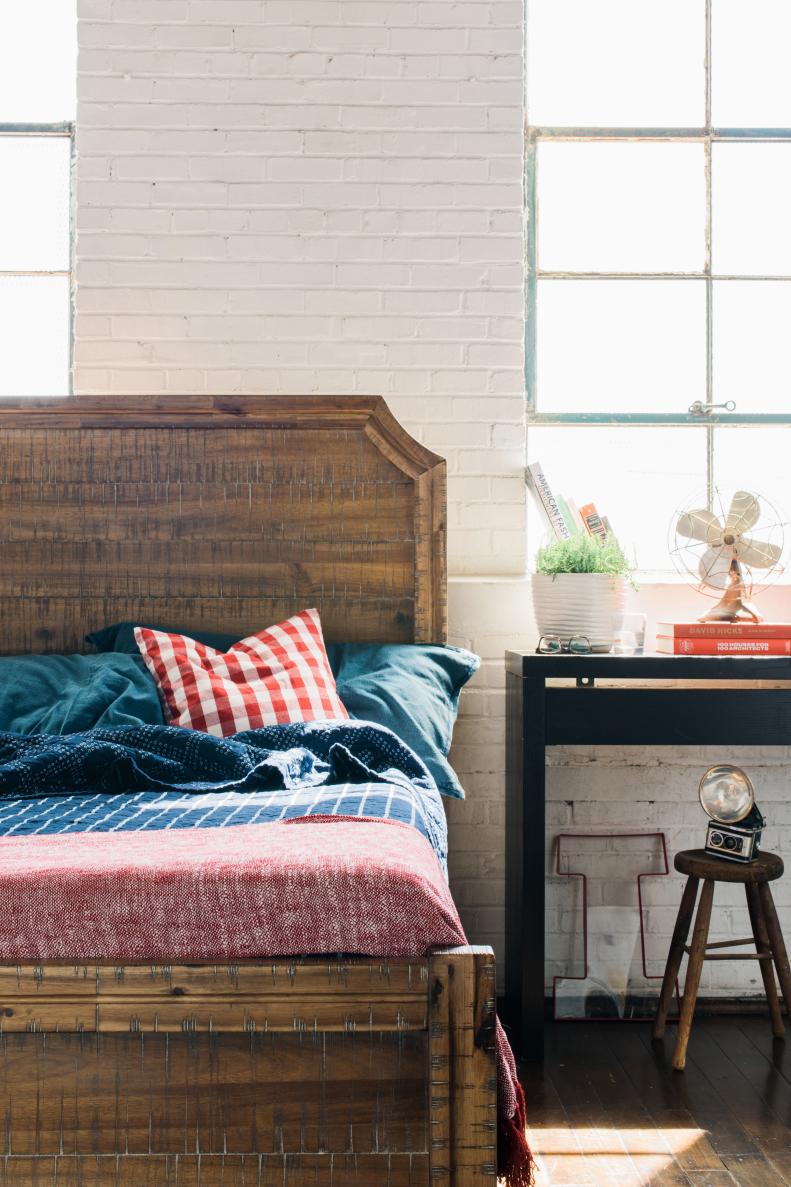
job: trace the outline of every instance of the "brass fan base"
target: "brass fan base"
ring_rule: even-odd
[[[728,587],[720,601],[705,615],[700,618],[699,622],[762,622],[763,618],[749,599],[738,560],[734,558],[731,563],[728,574]]]

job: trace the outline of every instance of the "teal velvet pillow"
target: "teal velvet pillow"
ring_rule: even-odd
[[[463,649],[449,646],[413,644],[341,644],[327,644],[328,655],[340,698],[353,718],[371,721],[387,727],[411,747],[427,766],[443,795],[464,799],[464,792],[447,758],[461,690],[480,665],[478,657]],[[119,623],[86,636],[100,651],[125,651],[137,655],[133,623]],[[206,632],[187,632],[201,643],[226,651],[237,639],[232,636]],[[152,629],[175,630],[153,625]]]
[[[0,658],[0,730],[23,734],[62,734],[78,732],[100,726],[134,725],[139,723],[164,724],[164,718],[156,687],[141,659],[128,654],[85,655],[31,655]]]
[[[383,645],[341,644],[327,647],[336,680],[338,694],[352,717],[374,722],[387,727],[412,748],[428,767],[443,795],[464,799],[464,791],[447,759],[461,690],[480,665],[479,658],[466,650],[448,646],[397,644]]]

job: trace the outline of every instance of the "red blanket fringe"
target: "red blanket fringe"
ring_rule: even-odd
[[[532,1187],[534,1180],[534,1163],[526,1136],[526,1105],[524,1093],[521,1084],[516,1084],[516,1109],[513,1115],[507,1119],[501,1112],[498,1119],[498,1173],[506,1187]]]

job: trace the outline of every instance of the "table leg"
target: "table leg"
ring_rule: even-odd
[[[503,1018],[511,1032],[512,1044],[516,1050],[521,1013],[521,969],[523,930],[522,872],[523,868],[522,837],[524,809],[524,761],[523,738],[524,704],[524,679],[514,673],[506,672],[506,815],[505,848],[505,994]]]
[[[543,679],[509,677],[509,769],[507,825],[507,950],[506,967],[509,1015],[518,1032],[517,1048],[520,1055],[531,1062],[540,1062],[543,1058],[545,943],[546,812],[545,805],[545,683]],[[517,746],[520,752],[518,756],[512,748]]]

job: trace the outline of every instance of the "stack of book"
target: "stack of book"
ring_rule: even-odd
[[[791,655],[791,623],[752,622],[697,622],[680,623],[657,623],[656,651],[663,654],[690,655],[756,655],[779,656]]]
[[[599,515],[596,505],[591,502],[585,503],[578,507],[573,499],[555,492],[551,488],[539,462],[528,464],[526,475],[528,484],[548,527],[557,539],[568,539],[576,535],[588,535],[606,538],[611,531],[608,519]]]

